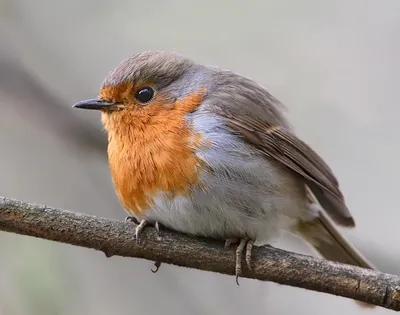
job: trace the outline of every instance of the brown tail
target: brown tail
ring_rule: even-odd
[[[349,264],[375,270],[376,268],[344,238],[336,228],[333,223],[324,212],[320,212],[320,215],[312,221],[298,223],[296,232],[297,232],[314,247],[316,251],[326,259],[342,263]],[[362,307],[372,308],[376,306],[357,301]]]
[[[321,211],[319,217],[311,221],[298,223],[297,232],[306,240],[326,259],[343,263],[362,267],[370,269],[377,269],[344,238],[336,228],[331,220],[327,216],[327,215]]]

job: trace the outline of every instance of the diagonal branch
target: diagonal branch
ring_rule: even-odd
[[[16,233],[103,251],[107,257],[114,255],[139,258],[230,275],[235,275],[235,256],[232,250],[225,249],[222,242],[208,239],[190,237],[182,234],[163,229],[158,237],[155,228],[146,228],[141,235],[141,240],[138,244],[134,238],[134,223],[128,223],[27,203],[21,201],[0,197],[0,230]],[[271,247],[256,247],[253,251],[253,273],[244,268],[244,277],[273,282],[346,297],[398,311],[400,310],[400,277],[388,274],[293,253]]]

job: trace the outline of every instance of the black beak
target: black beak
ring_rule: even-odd
[[[116,104],[111,102],[106,102],[100,99],[88,99],[74,104],[73,107],[76,108],[91,110],[112,110]]]

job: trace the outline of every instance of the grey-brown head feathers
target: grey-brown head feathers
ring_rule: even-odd
[[[102,88],[106,86],[114,86],[125,82],[142,83],[147,83],[151,82],[160,86],[160,88],[166,86],[175,81],[192,67],[196,64],[192,61],[176,53],[159,51],[147,51],[138,53],[122,61],[115,69],[111,71],[102,84]]]
[[[123,83],[144,84],[152,84],[158,91],[163,90],[170,98],[182,98],[201,89],[205,90],[204,107],[211,109],[217,107],[227,113],[231,112],[233,116],[239,113],[252,116],[267,117],[271,123],[291,128],[283,114],[284,106],[265,89],[254,81],[231,71],[215,67],[209,67],[201,65],[190,59],[176,53],[160,51],[147,51],[133,55],[121,62],[105,79],[101,88],[118,85]]]

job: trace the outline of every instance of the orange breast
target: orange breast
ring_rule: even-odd
[[[194,152],[201,143],[201,137],[193,132],[185,119],[185,115],[200,105],[202,100],[202,94],[194,94],[167,106],[160,100],[149,105],[130,110],[125,110],[103,115],[102,119],[109,136],[109,144],[108,148],[109,164],[114,184],[119,198],[125,209],[139,215],[151,207],[151,201],[153,196],[160,191],[171,195],[188,194],[191,186],[197,183],[201,166],[201,162],[196,156]]]

